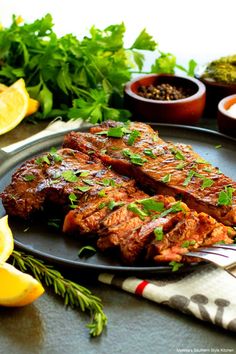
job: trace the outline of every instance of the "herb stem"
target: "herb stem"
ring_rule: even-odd
[[[36,279],[41,282],[46,284],[46,286],[53,288],[55,294],[63,298],[65,306],[70,306],[73,308],[80,308],[81,311],[89,311],[91,319],[91,322],[87,326],[89,329],[90,336],[98,336],[101,334],[107,323],[107,318],[103,310],[101,299],[94,295],[86,288],[74,282],[63,277],[61,273],[56,270],[50,265],[43,264],[44,262],[22,252],[14,250],[11,256],[12,264],[23,272],[32,272]]]

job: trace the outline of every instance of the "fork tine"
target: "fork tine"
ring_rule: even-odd
[[[218,247],[216,248],[230,249],[234,251],[236,251],[236,244],[217,244],[210,246],[214,248]]]
[[[219,266],[224,267],[228,265],[229,263],[228,257],[217,253],[209,252],[205,252],[205,250],[203,250],[199,249],[199,250],[195,252],[188,252],[186,255],[188,256],[197,257],[213,263]]]

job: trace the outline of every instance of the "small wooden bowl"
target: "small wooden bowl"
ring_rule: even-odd
[[[193,125],[199,121],[203,113],[205,105],[206,90],[204,84],[197,79],[189,77],[165,74],[148,74],[143,76],[136,78],[125,85],[124,94],[125,107],[131,111],[133,119],[142,121],[155,122],[178,124]],[[142,97],[138,95],[138,90],[140,86],[158,85],[163,83],[167,83],[173,86],[180,87],[190,91],[192,93],[189,97],[181,99],[168,101],[149,99]]]
[[[236,104],[236,94],[225,97],[221,100],[218,105],[218,109],[217,118],[218,128],[221,133],[234,137],[236,137],[236,117],[233,117],[228,110],[233,104]]]
[[[206,88],[206,96],[205,115],[209,117],[215,118],[217,117],[218,105],[220,101],[221,100],[225,97],[231,95],[236,94],[236,84],[219,82],[211,78],[203,78],[201,77],[204,71],[205,67],[206,66],[203,67],[198,69],[196,74],[196,78],[200,80],[205,86]]]

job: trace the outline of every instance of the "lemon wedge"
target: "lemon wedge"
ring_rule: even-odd
[[[10,86],[4,91],[0,95],[0,135],[5,133],[11,130],[17,126],[23,119],[26,115],[28,109],[29,95],[25,87],[25,83],[23,79],[20,79]]]
[[[0,263],[3,262],[4,262],[8,259],[12,252],[14,247],[14,244],[12,232],[8,224],[8,216],[6,215],[0,219]]]
[[[40,104],[40,102],[32,98],[29,98],[27,112],[26,111],[26,116],[29,116],[33,114],[38,111]]]
[[[0,306],[23,306],[29,304],[35,300],[44,293],[44,289],[39,281],[38,281],[28,274],[26,274],[18,270],[13,266],[4,262],[8,259],[12,252],[14,247],[14,244],[12,232],[8,224],[8,216],[6,215],[0,219]]]
[[[18,307],[28,305],[34,301],[44,293],[44,289],[40,282],[38,281],[30,275],[22,272],[18,270],[13,266],[7,263],[2,263],[0,266],[0,305],[8,307]]]
[[[34,99],[30,97],[29,97],[28,101],[28,105],[27,109],[26,116],[29,116],[33,114],[39,109],[40,103],[39,101]],[[9,87],[4,84],[0,83],[0,94],[8,89]]]

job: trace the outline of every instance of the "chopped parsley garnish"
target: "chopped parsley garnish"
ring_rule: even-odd
[[[107,187],[110,186],[115,186],[115,181],[112,179],[104,179],[99,183]]]
[[[83,247],[79,250],[78,255],[80,257],[87,257],[91,256],[96,253],[96,249],[93,247],[89,245]]]
[[[80,177],[86,177],[91,174],[90,173],[89,171],[88,171],[84,171],[80,172]]]
[[[163,238],[164,237],[163,228],[162,226],[158,226],[160,227],[156,227],[154,230],[155,240],[157,241],[161,241]]]
[[[98,209],[102,209],[107,206],[107,203],[105,202],[103,202],[98,205]]]
[[[107,135],[108,137],[121,138],[126,134],[131,133],[131,131],[127,129],[128,124],[127,126],[123,125],[123,126],[112,127],[107,130],[101,131],[96,133],[96,135]]]
[[[215,145],[216,150],[217,149],[222,148],[222,145],[220,143],[219,145]]]
[[[119,138],[123,137],[124,133],[124,127],[122,126],[118,126],[120,127],[113,127],[109,128],[109,130],[107,132],[107,136],[110,137],[114,137]]]
[[[148,216],[148,213],[147,213],[139,208],[136,203],[130,203],[127,207],[127,209],[131,211],[139,216],[141,220],[145,220],[143,219]]]
[[[235,190],[233,187],[229,186],[225,186],[224,190],[223,190],[219,193],[218,200],[218,205],[230,205],[232,204],[232,200],[233,194]]]
[[[98,194],[99,197],[105,197],[106,196],[106,192],[105,189],[103,189],[99,191]]]
[[[82,179],[83,182],[91,186],[95,185],[94,184],[94,182],[90,180],[86,179]]]
[[[72,207],[74,204],[77,200],[77,196],[73,193],[72,192],[69,196],[69,200],[70,200]]]
[[[122,202],[116,202],[113,200],[111,200],[107,205],[110,210],[112,210],[117,207],[122,206],[126,203]]]
[[[146,161],[147,163],[147,159],[143,158],[138,154],[133,153],[128,149],[123,149],[122,152],[124,156],[129,158],[131,162],[131,163],[142,166]]]
[[[76,174],[73,170],[67,170],[63,172],[62,172],[61,176],[68,182],[77,182],[78,180],[78,178]]]
[[[190,170],[188,173],[188,174],[182,185],[185,186],[186,186],[190,183],[192,179],[195,174],[195,171],[194,170]]]
[[[143,153],[148,156],[154,159],[156,158],[156,156],[151,149],[147,149],[147,148],[143,150]]]
[[[35,179],[35,175],[31,174],[27,174],[23,176],[23,180],[27,182],[33,181]]]
[[[168,264],[172,267],[172,271],[174,272],[179,270],[183,265],[184,264],[179,262],[173,261]]]
[[[180,162],[175,168],[177,170],[181,170],[185,167],[185,163],[184,162]]]
[[[180,150],[174,149],[171,150],[172,154],[174,154],[175,159],[180,160],[185,160],[185,157]]]
[[[175,213],[180,211],[184,211],[184,210],[181,204],[182,204],[181,201],[179,201],[177,202],[170,207],[170,208],[163,211],[158,217],[164,217],[170,213]]]
[[[53,158],[54,162],[61,162],[62,160],[62,156],[58,154],[57,149],[54,147],[52,147],[50,151],[50,156]]]
[[[90,190],[91,187],[87,186],[76,186],[76,190],[77,189],[82,192],[88,192],[86,191]]]
[[[132,145],[134,144],[135,140],[141,136],[140,132],[137,130],[132,130],[130,134],[128,139],[127,144],[131,146]]]
[[[50,165],[50,161],[48,155],[44,155],[39,157],[35,160],[36,163],[40,165],[44,163],[48,164],[49,165]]]
[[[198,158],[194,161],[198,164],[208,164],[210,163],[205,160],[206,159],[200,158]]]
[[[167,174],[160,180],[165,183],[166,183],[170,182],[171,178],[171,174],[169,174],[171,173]]]
[[[152,142],[157,142],[159,138],[157,134],[153,135],[152,140],[154,141]]]
[[[187,248],[192,245],[195,245],[196,243],[196,241],[194,240],[187,240],[183,242],[181,246],[183,248]]]
[[[213,180],[208,178],[204,178],[202,183],[201,188],[202,189],[210,187],[214,184],[214,181]]]
[[[146,211],[151,212],[149,211],[162,212],[164,209],[164,204],[163,202],[159,202],[153,199],[142,199],[144,200],[139,200],[138,203],[139,203],[144,207]]]

